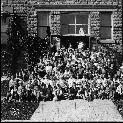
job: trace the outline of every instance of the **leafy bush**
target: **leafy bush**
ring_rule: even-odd
[[[1,120],[29,120],[34,112],[37,108],[39,104],[38,103],[34,103],[24,102],[26,103],[22,102],[2,102],[1,105]]]
[[[2,96],[6,97],[7,93],[9,90],[9,80],[5,80],[1,82],[1,96]]]

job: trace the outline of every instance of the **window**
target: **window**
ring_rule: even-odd
[[[111,12],[102,12],[100,13],[101,25],[100,29],[101,39],[111,39],[112,35],[112,29],[111,16]]]
[[[67,34],[79,34],[80,27],[81,28],[85,29],[84,30],[84,33],[87,34],[89,33],[88,28],[89,27],[88,24],[89,23],[88,20],[88,12],[82,12],[78,13],[74,12],[65,12],[61,14],[61,33],[62,35]]]
[[[1,15],[1,25],[8,25],[10,20],[10,17],[6,17],[8,16],[5,12],[2,17]]]
[[[14,0],[1,0],[1,3],[6,4],[10,4],[14,3]]]
[[[46,35],[47,26],[49,26],[49,12],[43,11],[37,13],[38,25],[38,36],[43,39],[47,36]]]

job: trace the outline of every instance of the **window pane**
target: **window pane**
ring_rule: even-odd
[[[76,23],[79,24],[88,24],[88,15],[77,15],[76,18]]]
[[[61,24],[74,24],[75,22],[75,15],[71,14],[61,14]]]
[[[7,32],[1,32],[1,44],[6,43],[7,43],[7,39],[9,38],[7,34],[5,33]]]
[[[67,34],[68,34],[69,29],[68,31],[68,25],[61,25],[61,33],[62,35]]]
[[[109,27],[101,27],[100,29],[101,39],[111,39],[111,28]]]
[[[64,34],[79,34],[79,31],[80,27],[83,27],[85,31],[85,34],[88,34],[88,14],[86,13],[79,13],[76,12],[74,13],[75,12],[71,13],[67,12],[69,13],[66,12],[65,14],[61,14],[61,33]],[[75,24],[75,18],[76,20],[76,24],[81,24],[79,25],[77,25],[76,28],[76,33],[75,30],[75,25],[70,25],[71,24]],[[80,25],[82,24],[86,24],[84,25]],[[69,26],[68,28],[67,25],[69,25]]]
[[[101,13],[101,25],[104,26],[111,26],[111,13]]]
[[[48,26],[49,24],[49,12],[38,12],[38,26]]]
[[[88,25],[77,25],[76,28],[76,34],[80,34],[79,33],[80,28],[83,28],[85,34],[88,34]]]
[[[70,34],[75,34],[75,26],[71,25],[69,25],[68,32]]]
[[[46,36],[46,31],[47,27],[39,27],[42,26],[48,26],[49,24],[49,12],[39,12],[37,13],[38,19],[37,17],[38,21],[38,36],[41,38],[45,38]]]
[[[47,28],[45,27],[38,27],[38,36],[43,39],[46,37],[46,32]]]
[[[2,17],[1,18],[1,24],[4,25],[8,25],[9,23],[10,18],[8,16],[6,19]]]
[[[61,29],[61,33],[62,35],[67,34],[75,34],[75,26],[71,25],[62,25]]]

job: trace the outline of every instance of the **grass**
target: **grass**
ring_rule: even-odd
[[[121,101],[114,101],[114,103],[117,107],[117,109],[121,115],[123,119],[123,100],[119,100]]]
[[[32,103],[24,102],[26,103],[22,102],[2,102],[1,105],[1,120],[30,120],[30,119],[34,112],[37,108],[39,105],[38,103]]]

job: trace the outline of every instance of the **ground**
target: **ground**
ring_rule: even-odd
[[[32,116],[31,119],[31,121],[56,121],[76,121],[74,122],[79,121],[123,121],[123,119],[121,115],[119,113],[117,109],[117,108],[112,101],[108,100],[95,100],[91,102],[87,102],[86,100],[61,100],[63,101],[55,102],[41,102],[39,105],[39,106]]]

